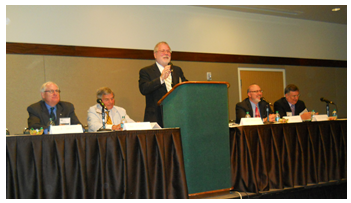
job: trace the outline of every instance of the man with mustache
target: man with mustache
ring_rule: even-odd
[[[144,121],[157,122],[163,128],[163,121],[161,108],[156,104],[166,93],[172,89],[172,87],[180,82],[188,81],[185,77],[181,68],[177,66],[169,65],[171,58],[171,54],[172,52],[169,46],[166,42],[162,41],[157,44],[154,49],[154,57],[156,61],[155,63],[149,66],[142,68],[139,73],[139,89],[142,95],[144,95],[146,100],[146,105],[144,117]]]

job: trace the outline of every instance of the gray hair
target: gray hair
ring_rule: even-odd
[[[49,81],[45,83],[41,86],[40,91],[42,93],[44,93],[45,92],[47,87],[49,84],[53,84],[57,86],[58,89],[60,89],[58,85],[56,83]]]
[[[299,89],[296,85],[292,84],[288,84],[290,85],[287,85],[284,91],[284,94],[286,94],[290,92],[291,91],[299,91]]]
[[[102,87],[98,89],[97,92],[97,97],[98,99],[102,99],[102,95],[107,95],[112,93],[114,98],[115,94],[114,93],[110,88],[106,87]]]
[[[170,49],[171,52],[171,49],[167,42],[163,41],[162,41],[158,43],[157,43],[154,48],[154,52],[155,54],[158,50],[158,46],[161,44],[166,44]]]

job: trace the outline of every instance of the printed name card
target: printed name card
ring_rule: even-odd
[[[263,120],[262,122],[261,118],[241,118],[240,125],[263,125]]]
[[[50,129],[50,134],[58,134],[75,133],[83,133],[83,129],[81,125],[79,124],[75,125],[65,125],[51,126]]]
[[[285,116],[282,118],[287,119],[288,119],[288,123],[299,123],[303,122],[300,116],[298,115],[296,116]]]
[[[314,115],[312,122],[313,121],[328,121],[329,120],[327,114],[321,114],[319,115]]]
[[[153,129],[157,129],[162,128],[155,122],[138,122],[136,123],[125,123],[123,129],[124,130],[144,130]]]

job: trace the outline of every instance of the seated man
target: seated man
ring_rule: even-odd
[[[278,100],[274,103],[274,112],[278,111],[280,115],[281,118],[285,116],[287,116],[287,112],[291,112],[293,116],[296,115],[300,115],[303,121],[304,120],[312,118],[310,112],[308,112],[304,102],[300,100],[299,99],[300,94],[299,93],[299,89],[296,85],[292,84],[288,84],[284,90],[285,96]]]
[[[111,129],[114,130],[122,130],[121,126],[122,116],[124,116],[128,123],[134,123],[134,119],[133,121],[126,113],[126,109],[113,105],[115,104],[114,93],[110,88],[106,87],[103,87],[97,90],[97,99],[101,99],[107,109],[105,113],[105,121],[107,125],[112,125]],[[103,126],[102,121],[102,106],[99,104],[95,104],[95,105],[90,107],[88,111],[88,117],[87,117],[89,132],[95,132],[98,130]]]
[[[43,127],[45,135],[47,134],[49,125],[50,117],[54,121],[55,125],[60,125],[60,118],[69,117],[71,124],[81,124],[77,117],[75,113],[73,104],[68,102],[60,101],[60,90],[58,86],[54,83],[49,81],[43,84],[41,88],[41,94],[42,100],[29,106],[27,110],[29,114],[28,123],[28,128],[32,128],[37,129]]]
[[[263,122],[267,122],[267,115],[266,108],[268,104],[269,110],[269,121],[274,121],[275,116],[272,111],[269,105],[266,101],[261,100],[263,91],[261,89],[257,84],[253,84],[251,85],[250,85],[247,91],[248,96],[249,97],[244,100],[243,101],[236,104],[236,123],[240,124],[241,118],[242,118],[246,117],[246,112],[249,112],[250,116],[253,117],[258,117],[262,118]]]

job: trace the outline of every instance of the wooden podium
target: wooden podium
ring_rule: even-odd
[[[185,169],[189,196],[200,195],[202,194],[229,190],[231,186],[230,159],[230,152],[228,118],[228,92],[229,82],[206,82],[202,81],[196,82],[182,82],[174,86],[157,104],[162,106],[164,127],[167,128],[180,127]]]

